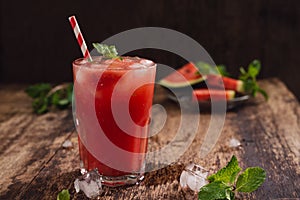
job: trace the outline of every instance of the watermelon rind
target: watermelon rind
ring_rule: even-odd
[[[244,91],[244,82],[240,80],[238,80],[237,84],[236,91],[239,92],[243,93]]]
[[[190,86],[194,85],[203,81],[206,79],[206,76],[201,76],[203,77],[200,77],[196,79],[183,81],[181,82],[173,82],[163,79],[159,82],[160,84],[161,85],[168,88],[179,88],[183,87]]]
[[[235,98],[235,91],[233,90],[227,90],[227,100],[231,100]]]

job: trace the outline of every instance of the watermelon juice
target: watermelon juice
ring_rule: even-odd
[[[101,57],[95,57],[91,63],[83,59],[73,61],[74,88],[74,98],[75,106],[73,107],[75,124],[78,133],[79,149],[81,160],[85,169],[90,170],[97,168],[100,174],[103,176],[104,184],[114,186],[134,183],[141,177],[145,162],[145,156],[147,149],[148,135],[148,131],[153,95],[156,66],[152,61],[136,57],[124,57],[121,59],[105,59]]]

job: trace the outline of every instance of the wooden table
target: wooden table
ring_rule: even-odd
[[[227,113],[224,127],[216,145],[213,149],[204,159],[200,159],[197,151],[202,143],[206,128],[210,118],[210,113],[201,113],[199,124],[201,128],[197,133],[193,142],[185,153],[178,161],[165,168],[145,174],[145,179],[140,185],[124,188],[105,189],[100,199],[197,199],[197,194],[189,190],[182,189],[179,184],[179,178],[183,168],[190,162],[198,163],[213,172],[222,167],[228,162],[232,155],[236,155],[242,167],[259,166],[263,167],[267,173],[267,180],[255,193],[238,195],[236,199],[257,199],[261,200],[283,198],[300,198],[300,108],[297,100],[280,80],[275,78],[266,80],[260,82],[262,87],[269,92],[270,98],[267,103],[260,97],[249,102],[244,106]],[[72,199],[87,199],[82,192],[76,194],[73,185],[75,178],[79,176],[79,159],[77,143],[77,137],[73,124],[71,110],[57,111],[41,115],[32,114],[31,105],[31,100],[23,91],[26,86],[8,85],[0,85],[0,92],[0,176],[0,199],[56,199],[57,194],[63,189],[69,189]],[[162,91],[157,89],[155,102],[164,105],[169,115],[168,122],[162,132],[150,139],[149,148],[153,149],[167,144],[172,138],[173,125],[179,122],[179,109],[177,105],[166,98]],[[241,141],[241,146],[234,148],[228,147],[230,138],[235,138]],[[71,140],[74,148],[66,149],[61,146],[65,140]]]

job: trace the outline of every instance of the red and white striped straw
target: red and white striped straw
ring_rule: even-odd
[[[91,56],[87,48],[87,46],[85,42],[81,32],[79,26],[75,17],[76,16],[72,16],[68,18],[70,19],[69,20],[74,32],[75,36],[80,47],[83,55],[85,59],[86,57],[89,61],[93,61],[92,60]]]

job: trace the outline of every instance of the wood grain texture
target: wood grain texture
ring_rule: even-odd
[[[199,159],[199,151],[210,120],[210,113],[200,113],[199,128],[192,143],[184,154],[178,160],[167,167],[147,173],[143,182],[137,186],[116,188],[112,189],[105,187],[99,199],[196,199],[198,194],[186,189],[182,189],[179,185],[179,178],[184,166],[191,162],[197,163],[208,169],[211,173],[224,166],[228,162],[232,155],[236,155],[242,167],[259,166],[263,167],[267,173],[267,180],[258,190],[250,194],[238,194],[236,199],[265,199],[288,198],[300,198],[300,141],[300,110],[299,103],[282,82],[277,79],[269,79],[260,82],[263,88],[267,90],[271,99],[266,103],[261,96],[241,107],[227,113],[224,127],[216,145],[210,153],[203,159]],[[0,199],[55,199],[58,192],[65,188],[69,189],[72,199],[87,199],[82,192],[76,194],[73,186],[73,182],[79,174],[79,159],[77,143],[77,134],[74,132],[71,111],[57,111],[38,116],[31,113],[30,100],[23,92],[24,86],[9,86],[1,85],[0,90],[0,137],[1,141],[0,152],[0,176]],[[154,150],[164,146],[174,137],[175,128],[180,120],[180,111],[177,104],[167,99],[162,90],[157,88],[155,102],[164,106],[168,112],[168,119],[163,131],[149,139],[149,150]],[[231,148],[227,145],[232,137],[241,140],[241,147]],[[69,138],[73,144],[73,148],[67,149],[62,148],[62,143]]]

